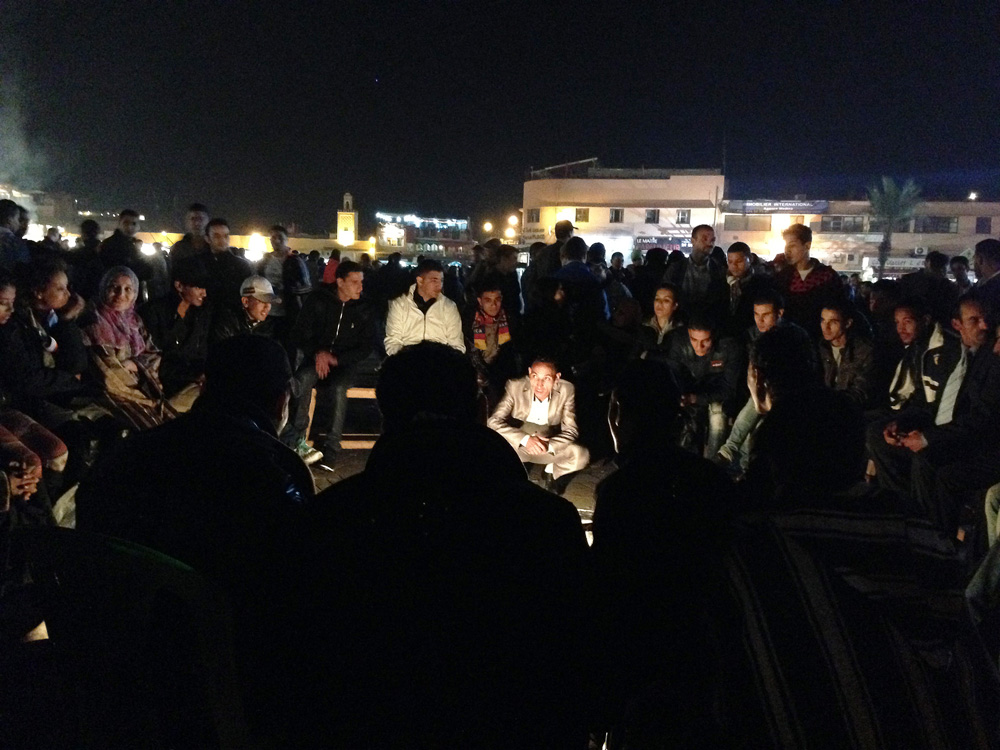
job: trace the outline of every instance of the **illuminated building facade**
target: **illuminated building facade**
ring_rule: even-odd
[[[376,251],[380,254],[388,254],[396,251],[409,256],[424,255],[452,259],[471,257],[471,250],[475,243],[471,238],[468,219],[444,218],[426,218],[411,214],[377,212]]]
[[[729,200],[721,202],[720,225],[716,227],[718,245],[725,247],[736,241],[746,242],[761,258],[770,259],[785,248],[781,233],[792,223],[809,225],[813,232],[811,255],[841,271],[866,273],[878,266],[878,247],[882,239],[882,230],[867,201],[807,200]],[[896,275],[920,268],[927,253],[936,249],[948,255],[963,254],[971,258],[976,242],[1000,232],[1000,202],[961,201],[927,201],[918,205],[914,217],[894,228],[891,256],[886,267],[887,274]]]
[[[636,251],[643,253],[650,247],[684,250],[690,249],[691,228],[700,224],[717,225],[719,216],[718,208],[724,194],[725,179],[720,170],[612,169],[600,167],[596,158],[533,171],[524,185],[521,242],[526,245],[537,241],[554,242],[554,226],[557,221],[569,219],[577,228],[576,233],[589,243],[602,242],[608,253],[621,252],[628,257]]]

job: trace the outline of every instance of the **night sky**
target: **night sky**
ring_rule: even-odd
[[[864,187],[881,174],[916,178],[930,197],[965,197],[969,190],[1000,200],[1000,54],[997,1],[960,3],[958,12],[937,3],[899,3],[892,11],[843,2],[709,4],[628,3],[416,2],[396,5],[362,2],[309,3],[37,2],[6,0],[0,34],[0,176],[31,186],[73,192],[95,208],[170,209],[198,199],[245,228],[283,220],[317,232],[327,231],[344,191],[352,192],[366,226],[376,209],[417,211],[427,215],[498,217],[518,205],[526,169],[595,156],[606,166],[721,167],[725,145],[729,197],[863,197]]]

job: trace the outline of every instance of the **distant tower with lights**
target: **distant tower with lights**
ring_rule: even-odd
[[[343,199],[343,208],[337,213],[337,243],[343,246],[350,246],[355,243],[357,234],[357,213],[353,208],[353,196],[349,193],[345,193]]]

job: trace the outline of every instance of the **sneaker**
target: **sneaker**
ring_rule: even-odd
[[[323,458],[323,453],[309,446],[304,439],[300,440],[296,450],[298,454],[308,466],[317,462]]]

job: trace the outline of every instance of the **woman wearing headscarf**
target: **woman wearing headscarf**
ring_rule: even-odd
[[[84,341],[90,353],[93,372],[111,403],[139,429],[155,426],[177,415],[164,396],[158,373],[161,356],[135,309],[135,305],[139,291],[139,282],[134,272],[125,266],[114,266],[106,272],[100,282],[94,320],[84,330]]]

